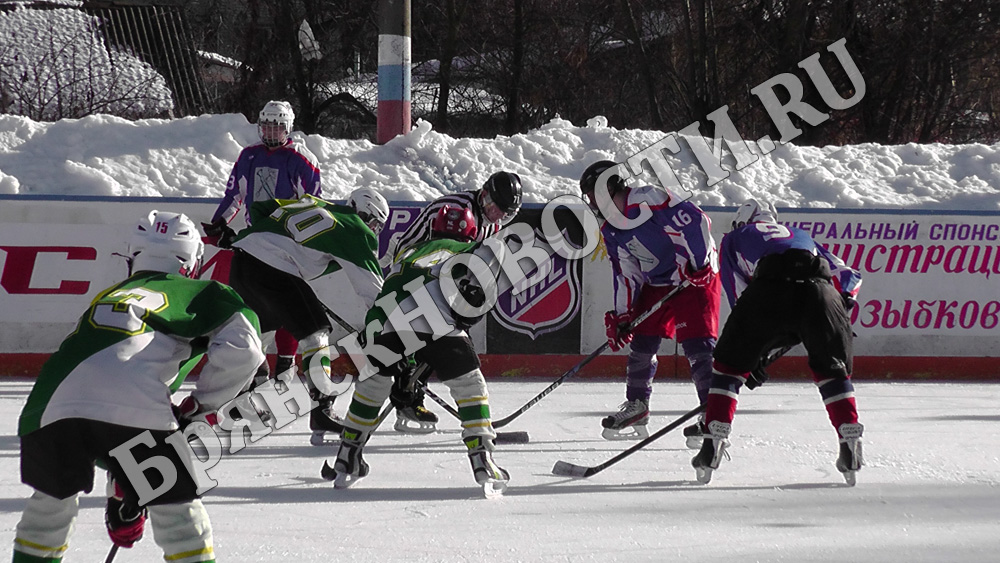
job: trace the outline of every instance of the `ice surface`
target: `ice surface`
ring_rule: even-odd
[[[530,432],[530,444],[500,446],[493,456],[513,477],[503,499],[489,501],[474,481],[456,421],[432,404],[427,405],[441,415],[440,432],[424,436],[400,435],[387,427],[372,438],[365,452],[372,473],[353,489],[336,491],[318,476],[325,457],[335,455],[335,446],[310,447],[307,420],[301,419],[222,461],[210,472],[220,485],[205,496],[220,562],[331,562],[544,561],[575,562],[642,561],[724,562],[769,561],[894,562],[997,561],[1000,550],[1000,420],[1000,386],[995,384],[857,383],[866,461],[855,488],[848,488],[834,467],[837,441],[813,384],[771,383],[756,391],[744,391],[733,427],[731,461],[724,461],[708,486],[698,485],[679,429],[590,479],[571,479],[550,474],[557,459],[588,466],[603,462],[632,444],[600,439],[600,417],[614,411],[624,392],[624,383],[569,381],[504,429]],[[0,452],[2,499],[0,527],[11,541],[29,488],[19,483],[16,421],[31,381],[7,379],[0,383],[0,413],[5,424]],[[103,476],[98,476],[93,494],[81,497],[81,514],[65,561],[102,561],[111,546],[103,528]],[[688,382],[666,381],[655,383],[650,431],[659,429],[694,406],[694,390]],[[509,414],[546,387],[548,381],[490,382],[492,410],[498,418]],[[118,552],[116,563],[162,561],[147,525],[146,536],[135,548]],[[447,397],[447,388],[432,380],[431,388]],[[345,412],[348,401],[340,398],[335,409]]]

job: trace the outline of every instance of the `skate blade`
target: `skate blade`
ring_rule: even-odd
[[[856,476],[857,470],[849,470],[841,473],[844,477],[845,481],[848,486],[852,487],[856,485]]]
[[[696,479],[699,483],[704,484],[709,484],[711,480],[712,476],[714,470],[709,467],[695,467],[696,475]]]
[[[489,479],[482,484],[485,498],[490,499],[497,499],[502,497],[507,488],[507,483],[504,481],[493,479]]]
[[[325,437],[326,431],[318,430],[315,430],[310,437],[310,444],[313,446],[321,446],[332,443],[339,443],[338,440],[332,439],[328,441]],[[336,437],[340,435],[335,434]]]
[[[644,424],[639,426],[633,426],[620,429],[615,429],[607,428],[602,431],[602,437],[607,440],[613,441],[626,440],[639,440],[647,438],[649,435],[647,427]]]
[[[334,479],[334,489],[347,489],[353,486],[365,477],[344,473],[346,474],[338,474]]]
[[[393,428],[399,432],[409,434],[429,434],[436,431],[436,423],[429,422],[415,421],[403,418],[397,418]]]

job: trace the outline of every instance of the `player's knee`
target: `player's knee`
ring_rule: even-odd
[[[662,338],[658,336],[635,334],[630,345],[630,353],[650,355],[655,355],[659,348]]]
[[[481,371],[478,368],[456,377],[443,381],[443,382],[449,389],[456,402],[467,400],[476,397],[487,397],[488,395],[485,379]]]
[[[155,543],[164,551],[165,560],[185,563],[191,563],[214,560],[212,530],[208,515],[201,501],[197,499],[188,502],[147,506]]]

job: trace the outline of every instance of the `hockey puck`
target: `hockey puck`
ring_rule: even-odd
[[[514,432],[497,432],[496,443],[529,443],[529,436],[527,432],[523,431],[518,431]]]

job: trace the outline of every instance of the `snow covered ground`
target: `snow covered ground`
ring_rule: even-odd
[[[440,432],[424,436],[402,436],[388,428],[376,433],[365,452],[373,473],[351,490],[338,491],[318,477],[324,458],[335,454],[335,446],[310,447],[306,420],[300,420],[219,463],[211,473],[221,484],[204,497],[213,523],[219,561],[266,562],[562,561],[567,562],[650,561],[718,562],[773,561],[884,562],[997,561],[1000,545],[1000,423],[1000,384],[857,383],[857,395],[865,432],[866,467],[859,473],[857,487],[847,488],[833,466],[837,441],[813,384],[777,383],[743,393],[732,436],[731,461],[724,462],[708,486],[697,485],[679,429],[590,479],[568,479],[550,474],[557,459],[584,465],[600,464],[632,443],[601,440],[599,418],[614,410],[623,395],[624,383],[570,380],[505,429],[529,431],[529,444],[501,446],[494,458],[512,473],[511,486],[503,500],[485,500],[472,478],[456,421],[431,404],[443,417]],[[29,488],[19,483],[16,420],[31,384],[29,380],[0,380],[0,527],[10,542]],[[111,545],[103,529],[103,497],[93,494],[81,498],[81,513],[66,561],[102,561]],[[654,389],[651,430],[658,429],[694,406],[694,392],[689,383],[662,380]],[[512,412],[544,388],[548,381],[491,381],[492,410],[499,418]],[[147,536],[135,548],[118,552],[117,563],[162,560],[147,525]],[[446,395],[444,386],[432,381],[432,389]],[[347,410],[347,399],[339,400],[337,410]],[[94,491],[103,491],[103,477],[99,477]]]
[[[101,114],[49,123],[12,115],[0,115],[0,194],[220,198],[234,161],[244,146],[258,142],[256,128],[241,115],[225,114],[170,120],[151,119],[130,121]],[[622,162],[667,136],[664,132],[618,129],[598,115],[581,124],[558,118],[524,134],[487,139],[450,137],[432,130],[430,123],[418,121],[411,132],[380,146],[364,140],[334,139],[311,134],[303,140],[320,164],[324,198],[343,199],[356,187],[373,187],[391,201],[428,201],[445,193],[478,188],[494,172],[505,169],[522,175],[525,203],[544,203],[561,194],[579,193],[579,176],[588,165],[603,158]],[[686,140],[678,154],[665,154],[666,162],[685,188],[694,192],[693,201],[699,205],[738,206],[751,196],[767,199],[779,207],[896,209],[901,208],[1000,211],[1000,145],[886,145],[872,144],[818,147],[782,146],[709,188],[705,175]],[[656,182],[649,172],[635,180],[636,184]],[[732,156],[726,155],[725,166],[733,167]]]

